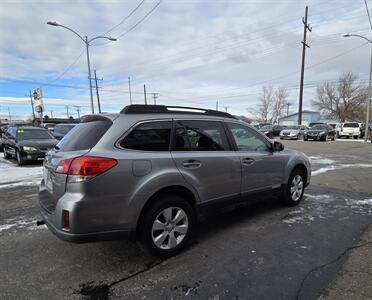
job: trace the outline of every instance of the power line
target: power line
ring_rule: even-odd
[[[134,25],[133,26],[123,33],[116,37],[118,39],[122,37],[127,34],[134,29],[140,24],[151,14],[152,14],[153,11],[161,4],[162,0],[160,0],[149,12]]]
[[[137,11],[139,7],[143,4],[145,0],[142,0],[130,13],[126,16],[116,25],[112,27],[112,28],[105,32],[99,35],[106,35],[124,23],[127,19],[133,15],[135,11]]]
[[[372,30],[372,24],[370,15],[367,2],[368,1],[364,0],[365,5],[369,21],[370,27]]]
[[[56,82],[57,81],[65,75],[79,60],[84,53],[85,52],[85,48],[78,56],[74,61],[74,62],[69,65],[59,76],[54,79],[55,80],[50,81],[50,83]]]

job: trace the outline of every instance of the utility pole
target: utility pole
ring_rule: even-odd
[[[146,91],[146,87],[144,83],[144,93],[145,105],[147,105]]]
[[[288,116],[289,114],[289,106],[292,104],[289,102],[286,103],[287,109],[286,115]]]
[[[66,107],[67,119],[69,118],[69,112],[68,105],[64,106]]]
[[[11,123],[11,117],[10,108],[8,106],[8,110],[9,120]]]
[[[34,110],[32,94],[31,90],[30,89],[29,93],[31,105],[33,116],[34,121],[35,119],[35,114]]]
[[[76,107],[77,115],[78,115],[78,119],[80,119],[80,107],[82,106],[73,106]]]
[[[158,98],[158,94],[156,93],[152,93],[153,98],[154,102],[154,105],[156,105],[156,99]]]
[[[53,110],[50,111],[51,117],[52,119],[53,117]]]
[[[302,51],[302,55],[301,76],[300,87],[299,104],[298,121],[298,125],[302,125],[302,113],[303,93],[304,75],[305,61],[305,57],[306,47],[309,48],[311,47],[307,44],[307,31],[311,32],[313,30],[312,29],[307,22],[308,12],[308,6],[306,6],[305,11],[305,16],[302,20],[304,27],[303,41],[301,42],[303,46]]]
[[[218,111],[219,106],[218,105],[218,101],[216,101],[216,111]]]
[[[96,70],[94,70],[94,76],[96,92],[97,97],[98,107],[99,113],[101,113],[101,108],[100,104],[99,93],[98,89],[99,89],[98,85],[97,80],[101,80],[102,82],[103,78],[99,79],[97,79]]]
[[[225,110],[225,111],[227,114],[228,106],[224,106]]]
[[[131,84],[130,77],[128,77],[129,92],[130,102],[130,104],[132,104],[132,100],[131,89]]]

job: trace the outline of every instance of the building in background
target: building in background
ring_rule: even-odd
[[[321,116],[320,112],[316,111],[307,110],[303,110],[302,113],[302,124],[307,126],[308,125],[312,122],[318,122],[321,120]],[[296,125],[298,124],[298,111],[297,113],[293,113],[288,115],[284,117],[279,118],[278,123],[285,126]]]

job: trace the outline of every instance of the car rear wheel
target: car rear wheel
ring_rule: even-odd
[[[6,159],[10,159],[11,157],[11,156],[7,151],[5,145],[3,149],[4,158]]]
[[[18,150],[16,150],[16,157],[18,165],[21,166],[25,165],[25,161],[24,159]]]
[[[282,199],[284,203],[285,204],[289,206],[295,206],[299,204],[303,197],[304,190],[305,186],[305,176],[303,172],[299,169],[295,169],[291,174],[288,181],[286,188],[283,194]]]
[[[358,136],[354,136],[354,139],[358,139]]]
[[[193,209],[187,201],[181,197],[176,195],[171,195],[167,196],[163,196],[147,208],[142,218],[141,219],[139,229],[140,241],[151,254],[160,257],[169,257],[174,255],[181,251],[187,244],[191,237],[195,221],[195,214]]]

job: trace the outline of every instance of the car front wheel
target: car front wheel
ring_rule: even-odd
[[[11,156],[7,151],[5,145],[3,148],[3,154],[5,159],[10,159],[11,157]]]
[[[176,195],[162,196],[155,202],[147,208],[141,220],[139,228],[140,241],[151,254],[160,257],[170,257],[181,251],[187,244],[191,237],[195,221],[195,215],[194,210],[186,200]]]
[[[16,157],[18,165],[21,166],[25,165],[25,161],[24,159],[18,150],[16,152]]]
[[[295,169],[291,174],[288,181],[286,188],[283,194],[282,199],[284,203],[285,204],[289,206],[295,206],[299,204],[303,197],[304,190],[305,186],[305,177],[304,173],[300,170],[299,169]]]

